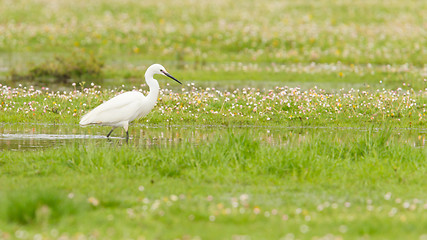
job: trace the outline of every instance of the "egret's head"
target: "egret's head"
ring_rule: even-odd
[[[157,74],[164,75],[172,79],[181,84],[182,84],[181,82],[168,73],[164,67],[162,65],[158,64],[153,64],[147,69],[147,73],[149,73],[153,75]]]

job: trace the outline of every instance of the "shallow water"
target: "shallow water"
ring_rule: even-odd
[[[135,146],[145,147],[160,146],[167,147],[175,145],[184,144],[196,145],[211,141],[220,136],[225,136],[230,132],[235,134],[248,133],[256,140],[260,140],[264,143],[277,146],[285,146],[291,144],[297,144],[310,141],[315,137],[320,135],[326,139],[334,139],[339,142],[344,141],[351,142],[356,135],[364,134],[367,130],[355,128],[339,128],[275,127],[255,127],[251,126],[231,127],[233,128],[218,126],[167,126],[158,127],[139,125],[132,125],[129,133],[130,137],[129,144]],[[107,127],[90,127],[82,128],[77,125],[20,124],[2,124],[0,127],[0,151],[17,151],[36,150],[50,148],[56,148],[67,145],[95,143],[103,143],[107,142],[125,144],[125,132],[121,129],[116,129],[109,140],[105,137],[110,129]],[[391,132],[391,139],[397,139],[403,143],[408,143],[415,147],[425,147],[427,143],[427,129],[393,129]],[[374,129],[374,131],[382,131],[379,129]]]

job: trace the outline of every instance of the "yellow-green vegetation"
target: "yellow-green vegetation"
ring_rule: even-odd
[[[426,147],[427,75],[426,69],[427,43],[427,1],[333,0],[274,1],[234,0],[203,1],[75,0],[0,0],[0,239],[418,239],[427,240],[427,151]],[[157,105],[148,116],[131,125],[129,144],[125,144],[120,131],[115,131],[110,142],[104,137],[110,128],[100,127],[79,128],[78,123],[81,116],[104,101],[124,91],[149,91],[142,78],[146,67],[156,62],[162,64],[185,85],[179,86],[165,83],[164,77],[158,76],[162,88]]]
[[[40,82],[61,83],[65,83],[72,79],[78,79],[89,78],[93,80],[99,79],[102,71],[103,63],[93,55],[89,55],[82,51],[74,52],[66,57],[57,56],[38,65],[34,66],[26,73],[20,73],[13,69],[10,73],[12,80],[18,81],[23,79],[26,80],[36,80]]]

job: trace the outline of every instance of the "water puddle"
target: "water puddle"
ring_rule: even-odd
[[[166,147],[181,144],[199,145],[214,140],[220,136],[225,136],[230,132],[235,134],[246,133],[250,133],[250,136],[267,144],[278,146],[286,146],[290,144],[297,144],[310,141],[317,136],[317,140],[320,135],[325,138],[335,139],[340,142],[344,141],[351,142],[353,137],[367,131],[366,129],[346,128],[318,128],[296,127],[292,128],[288,127],[256,127],[252,126],[232,127],[232,128],[217,126],[180,126],[158,127],[139,125],[132,125],[129,133],[130,137],[129,144],[134,146],[143,147],[161,146]],[[94,143],[102,143],[109,142],[122,144],[126,143],[124,130],[116,128],[109,140],[105,137],[110,129],[107,127],[90,127],[82,128],[77,125],[58,125],[36,124],[4,124],[0,126],[0,151],[17,151],[38,150],[48,148],[55,148],[68,145]],[[425,147],[427,143],[427,129],[395,129],[391,131],[391,138],[397,139],[402,142],[408,143],[415,147]]]
[[[73,134],[67,135],[47,134],[21,134],[17,133],[19,134],[4,134],[0,135],[0,139],[7,140],[23,140],[28,139],[49,140],[54,140],[75,139],[79,139],[98,138],[105,138],[105,136],[95,135],[96,136],[88,135],[71,135]]]

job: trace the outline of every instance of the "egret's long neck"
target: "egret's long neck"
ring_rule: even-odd
[[[148,96],[147,96],[153,103],[154,104],[156,103],[158,96],[160,87],[159,89],[159,86],[158,81],[154,79],[152,74],[146,74],[145,76],[146,82],[149,87],[150,90]]]

